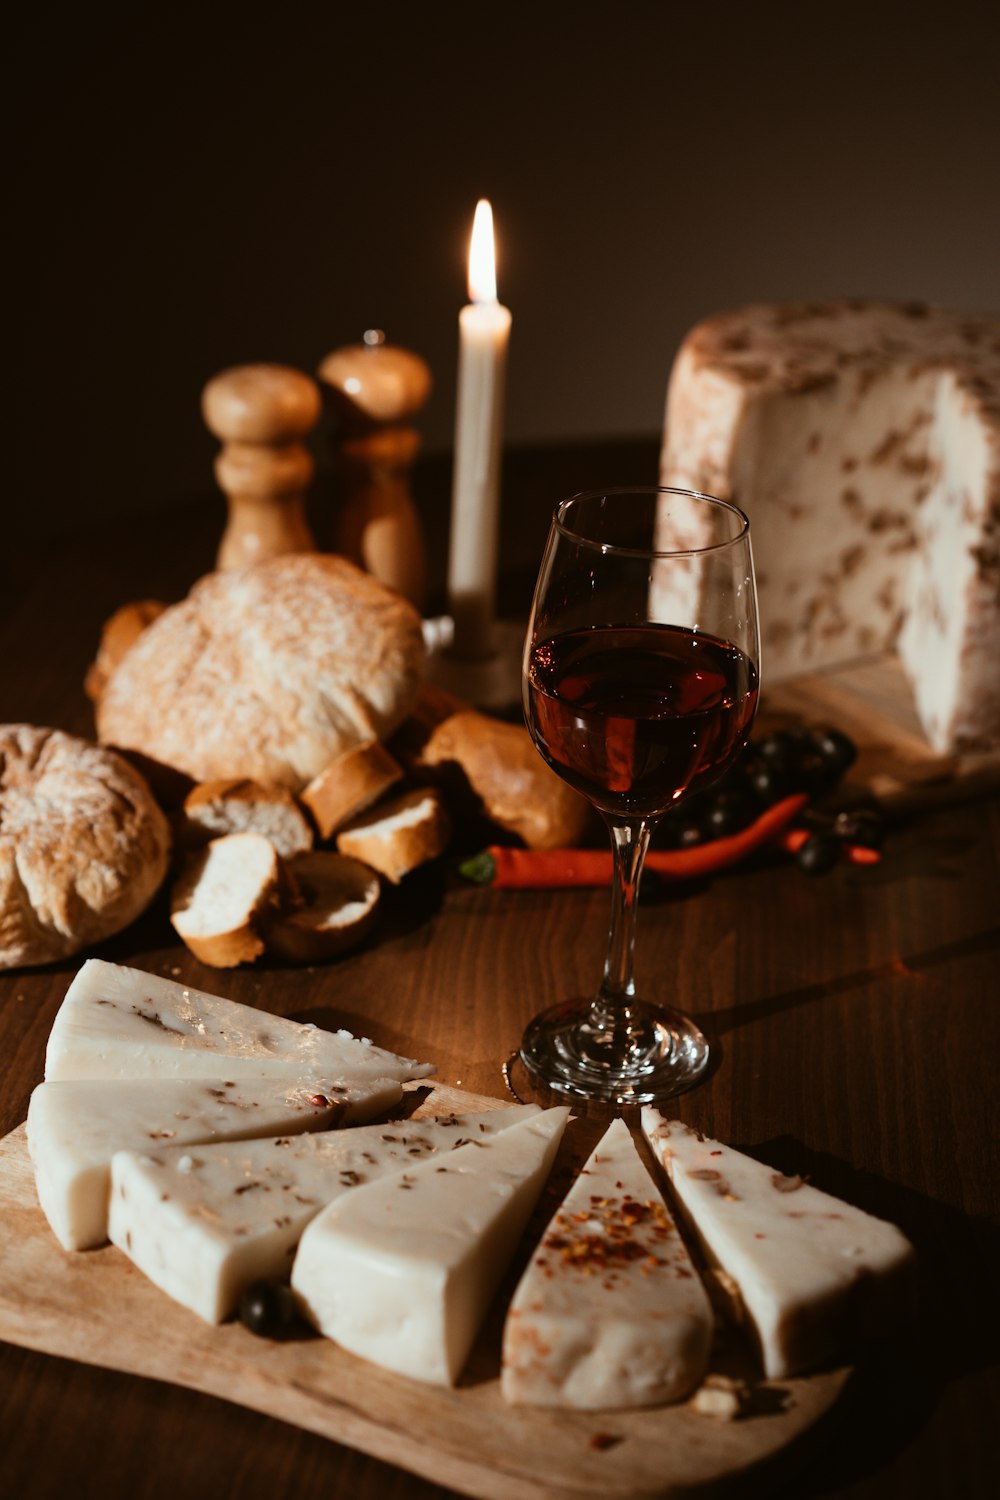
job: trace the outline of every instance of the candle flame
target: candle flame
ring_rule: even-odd
[[[495,247],[492,210],[488,200],[480,199],[476,205],[469,256],[468,283],[470,299],[476,303],[493,302],[497,300],[495,260]]]

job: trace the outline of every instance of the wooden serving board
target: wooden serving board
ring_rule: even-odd
[[[756,735],[797,722],[807,726],[834,725],[850,735],[858,747],[858,757],[837,792],[847,802],[866,795],[900,808],[970,795],[1000,783],[1000,750],[968,755],[941,755],[929,746],[918,718],[910,685],[895,654],[886,654],[822,672],[768,684],[765,671]]]
[[[278,1343],[256,1337],[236,1322],[214,1328],[165,1296],[113,1246],[79,1254],[62,1251],[37,1203],[23,1124],[0,1142],[0,1339],[39,1351],[192,1388],[267,1413],[482,1500],[649,1500],[715,1491],[726,1480],[762,1466],[770,1478],[775,1458],[803,1439],[833,1407],[852,1373],[846,1367],[791,1381],[756,1384],[752,1413],[730,1423],[699,1415],[685,1403],[650,1410],[599,1414],[512,1408],[499,1395],[501,1311],[514,1283],[511,1274],[456,1390],[407,1381],[352,1356],[312,1332]],[[439,1085],[414,1113],[425,1114],[504,1107],[498,1102]],[[573,1122],[553,1176],[553,1188],[565,1187],[565,1172],[578,1166],[593,1142],[572,1135],[593,1122]],[[713,1362],[713,1370],[753,1377],[747,1355],[733,1351]],[[539,1234],[554,1204],[540,1204]]]

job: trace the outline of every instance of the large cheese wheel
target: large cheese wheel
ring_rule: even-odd
[[[820,669],[895,647],[913,686],[917,708],[930,743],[940,751],[1000,745],[1000,330],[1000,318],[959,314],[925,305],[852,300],[748,306],[710,318],[689,332],[674,363],[668,390],[661,483],[695,488],[736,500],[750,516],[759,591],[764,681]]]

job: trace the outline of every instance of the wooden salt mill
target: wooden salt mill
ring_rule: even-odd
[[[288,553],[315,551],[315,542],[305,517],[304,496],[314,472],[314,461],[301,441],[317,422],[321,408],[320,390],[310,377],[292,368],[277,364],[249,364],[226,369],[207,383],[202,394],[202,412],[209,430],[224,443],[215,461],[215,476],[228,501],[229,515],[216,560],[219,570],[234,569]]]
[[[335,441],[338,501],[333,534],[333,547],[406,597],[420,610],[426,595],[426,559],[424,542],[410,487],[410,473],[421,443],[418,432],[407,423],[426,402],[432,384],[426,361],[404,348],[388,345],[381,330],[368,330],[361,343],[336,349],[323,360],[317,372],[338,423]]]

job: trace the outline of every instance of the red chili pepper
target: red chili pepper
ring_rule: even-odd
[[[462,874],[477,883],[499,888],[538,888],[607,886],[610,882],[614,862],[610,850],[572,849],[536,850],[495,845],[459,866]],[[777,837],[800,812],[809,798],[800,792],[776,803],[740,832],[689,848],[672,850],[653,850],[647,855],[646,868],[668,878],[694,878],[717,871],[749,855]]]
[[[841,847],[841,857],[856,865],[870,865],[880,862],[882,856],[880,850],[864,845],[844,842]],[[776,840],[780,848],[793,855],[805,844],[812,835],[810,830],[805,828],[790,828],[780,833]]]

